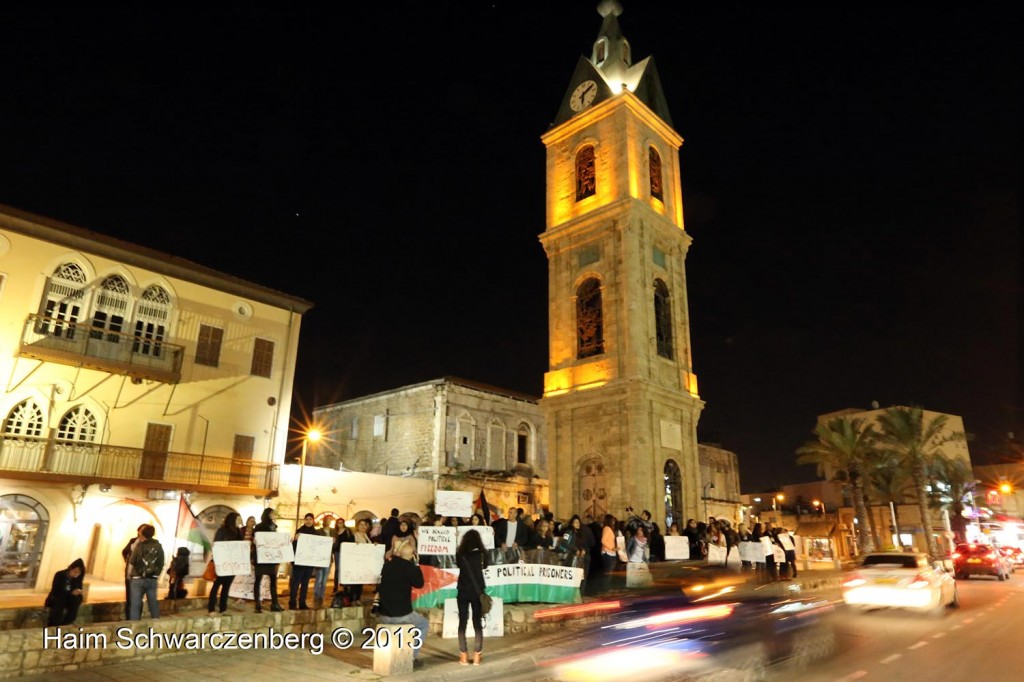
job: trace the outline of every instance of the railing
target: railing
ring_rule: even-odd
[[[225,492],[242,492],[267,495],[277,492],[279,484],[279,465],[243,459],[169,452],[158,452],[120,446],[76,443],[38,438],[0,438],[0,473],[20,474],[19,478],[29,478],[31,473],[47,479],[75,480],[85,483],[131,484],[135,486]]]
[[[93,327],[84,323],[73,322],[31,313],[26,320],[21,341],[20,356],[74,366],[84,366],[109,372],[168,383],[177,383],[181,377],[184,347],[144,335],[137,335]]]

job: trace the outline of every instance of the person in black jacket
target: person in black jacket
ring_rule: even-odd
[[[75,621],[79,607],[82,601],[82,593],[85,565],[82,559],[78,558],[69,565],[67,569],[56,572],[53,579],[51,589],[45,601],[45,606],[49,608],[48,626],[55,626],[70,625]]]
[[[379,539],[380,544],[384,546],[386,551],[391,548],[391,539],[398,530],[400,521],[399,516],[399,510],[392,507],[390,517],[381,524],[381,531]]]
[[[413,637],[414,653],[414,665],[418,665],[419,653],[428,631],[429,623],[427,618],[413,609],[411,596],[412,588],[423,588],[424,578],[421,568],[415,561],[415,552],[411,545],[402,545],[397,556],[384,563],[377,591],[379,599],[376,608],[376,614],[379,622],[384,624],[411,623],[420,631]]]
[[[457,586],[458,624],[458,638],[460,654],[459,662],[464,665],[468,663],[468,659],[466,631],[470,606],[472,611],[475,640],[473,664],[478,666],[481,662],[483,639],[483,618],[480,595],[485,589],[485,582],[483,572],[487,565],[487,555],[479,532],[475,530],[468,530],[457,548],[456,562],[460,571]]]
[[[130,587],[131,583],[130,574],[130,569],[128,565],[130,556],[135,544],[143,541],[142,530],[147,524],[143,523],[138,526],[136,535],[129,540],[122,551],[122,556],[125,563],[125,573],[124,577],[125,581],[125,620],[130,620],[130,606],[131,600]]]
[[[292,572],[289,588],[289,609],[308,610],[307,599],[309,581],[313,576],[315,567],[298,564],[293,561]],[[326,536],[324,532],[314,526],[315,516],[311,513],[307,513],[304,518],[304,522],[295,533],[293,541],[293,552],[297,547],[298,534],[308,534]]]
[[[211,588],[208,600],[208,611],[210,616],[216,615],[215,607],[219,607],[219,614],[226,613],[229,596],[230,587],[234,579],[234,575],[226,576],[218,575]],[[243,535],[240,526],[240,514],[236,512],[230,512],[225,518],[222,524],[215,533],[214,544],[223,541],[242,541]],[[218,603],[218,590],[220,594]]]
[[[284,611],[278,600],[277,586],[279,563],[260,563],[257,558],[255,562],[255,577],[254,590],[255,612],[258,613],[262,612],[261,588],[264,576],[269,579],[269,588],[271,600],[270,610],[275,612]],[[254,538],[256,533],[263,532],[277,532],[274,509],[268,507],[263,510],[260,523],[253,528]],[[254,543],[253,554],[258,556]]]

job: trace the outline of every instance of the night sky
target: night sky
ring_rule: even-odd
[[[601,24],[595,2],[464,2],[371,2],[267,9],[244,3],[181,5],[126,3],[120,8],[19,3],[0,11],[0,202],[153,247],[315,302],[303,322],[296,389],[298,411],[450,374],[539,396],[547,360],[547,261],[537,237],[544,228],[544,148],[539,138],[554,119],[580,54],[589,54]],[[975,464],[1002,460],[1009,431],[1024,439],[1020,217],[1020,25],[1010,3],[898,6],[893,3],[786,5],[625,1],[620,23],[637,59],[654,54],[676,129],[687,139],[681,151],[686,228],[694,239],[687,260],[694,363],[705,402],[698,437],[737,452],[745,492],[813,478],[814,470],[792,463],[819,414],[845,408],[911,404],[963,416]]]

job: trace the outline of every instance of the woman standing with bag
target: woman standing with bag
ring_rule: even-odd
[[[234,579],[234,575],[222,576],[218,575],[211,588],[208,600],[208,611],[210,616],[216,615],[215,607],[218,606],[218,590],[220,591],[219,600],[219,613],[223,614],[227,609],[230,587]],[[214,539],[214,544],[223,541],[239,541],[243,539],[242,529],[239,527],[240,513],[232,512],[226,516],[222,525],[216,532]]]
[[[479,532],[475,530],[468,530],[457,548],[456,562],[460,571],[457,586],[457,600],[459,621],[458,628],[458,638],[460,654],[459,662],[463,665],[468,664],[468,657],[466,632],[469,609],[472,605],[475,640],[473,664],[478,666],[481,662],[483,639],[483,617],[484,613],[481,596],[487,597],[488,610],[490,605],[490,598],[484,592],[485,586],[483,570],[487,565],[486,552]]]

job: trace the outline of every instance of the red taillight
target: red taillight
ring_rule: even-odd
[[[955,552],[951,555],[953,559],[957,559],[961,557],[961,556],[960,552]]]
[[[928,580],[923,576],[919,574],[915,576],[908,586],[908,588],[913,589],[917,589],[927,587],[929,584]]]
[[[984,558],[991,560],[993,560],[997,558],[997,553],[994,551],[992,551],[983,556],[985,557]]]
[[[847,588],[851,588],[859,586],[865,584],[866,581],[858,574],[850,574],[842,583],[842,587]]]

